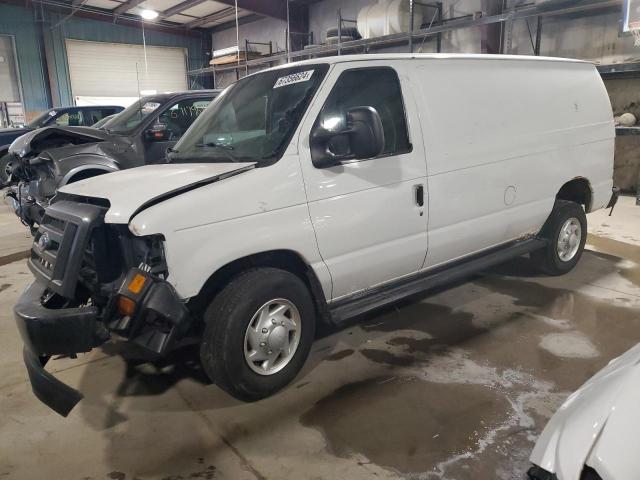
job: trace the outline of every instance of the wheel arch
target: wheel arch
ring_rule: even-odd
[[[557,199],[572,201],[580,204],[584,206],[585,212],[590,213],[592,206],[593,190],[588,179],[584,177],[576,177],[571,180],[563,184],[556,195]]]
[[[293,273],[301,279],[309,289],[315,305],[317,317],[324,322],[331,323],[331,318],[322,286],[315,272],[309,263],[296,251],[285,249],[270,250],[252,254],[231,261],[216,270],[206,281],[196,296],[189,301],[189,308],[196,317],[200,318],[211,301],[228,283],[234,277],[242,272],[252,268],[268,267],[277,268]]]

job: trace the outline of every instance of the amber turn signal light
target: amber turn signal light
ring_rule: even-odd
[[[137,273],[129,283],[126,288],[131,292],[135,294],[139,294],[142,290],[145,284],[146,280],[146,276]]]
[[[126,316],[132,316],[135,310],[136,304],[134,301],[129,298],[122,296],[118,296],[117,305],[119,314]]]

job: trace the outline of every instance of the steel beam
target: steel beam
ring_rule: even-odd
[[[211,22],[222,19],[234,14],[236,8],[228,7],[214,13],[185,24],[185,27],[189,29],[198,27]]]
[[[501,35],[500,23],[484,26],[480,29],[481,37],[481,53],[494,54],[500,53]],[[502,13],[502,0],[481,0],[481,7],[482,15],[486,15],[490,16]]]
[[[116,16],[120,15],[126,12],[132,8],[136,7],[140,4],[144,2],[146,0],[127,0],[113,10],[113,14]]]
[[[250,11],[256,14],[281,20],[287,22],[287,0],[237,0],[237,4],[239,9]],[[291,2],[289,6],[290,24],[290,28],[292,32],[306,32],[308,29],[308,5],[302,5]],[[231,6],[235,6],[235,0],[215,0]]]
[[[159,18],[164,19],[173,15],[180,13],[193,7],[201,4],[209,0],[186,0],[162,12],[159,12]]]
[[[217,25],[210,28],[211,33],[215,33],[237,27],[236,26],[235,18],[234,20]],[[263,19],[265,17],[255,14],[251,14],[238,18],[238,25],[243,25]]]

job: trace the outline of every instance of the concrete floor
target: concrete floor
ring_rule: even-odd
[[[0,479],[173,479],[397,479],[522,479],[528,466],[528,455],[543,426],[565,397],[610,360],[637,343],[640,336],[640,211],[631,198],[623,198],[612,218],[601,212],[590,216],[589,248],[574,271],[560,279],[536,276],[525,258],[430,296],[390,308],[341,331],[329,332],[317,340],[305,369],[291,387],[269,399],[253,404],[241,404],[207,382],[192,351],[181,352],[161,364],[146,363],[120,344],[106,346],[76,360],[57,360],[50,365],[59,378],[83,391],[86,397],[66,420],[44,407],[31,393],[21,358],[21,343],[10,314],[14,302],[31,277],[23,260],[0,265]]]

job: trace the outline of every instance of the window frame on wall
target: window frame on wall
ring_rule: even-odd
[[[13,60],[15,67],[15,73],[18,90],[18,94],[19,98],[17,102],[4,102],[8,104],[19,104],[22,111],[22,122],[18,122],[20,123],[27,124],[25,100],[23,88],[20,68],[20,64],[18,59],[16,37],[14,34],[6,33],[0,33],[0,37],[8,37],[11,44],[11,52],[13,56]]]

